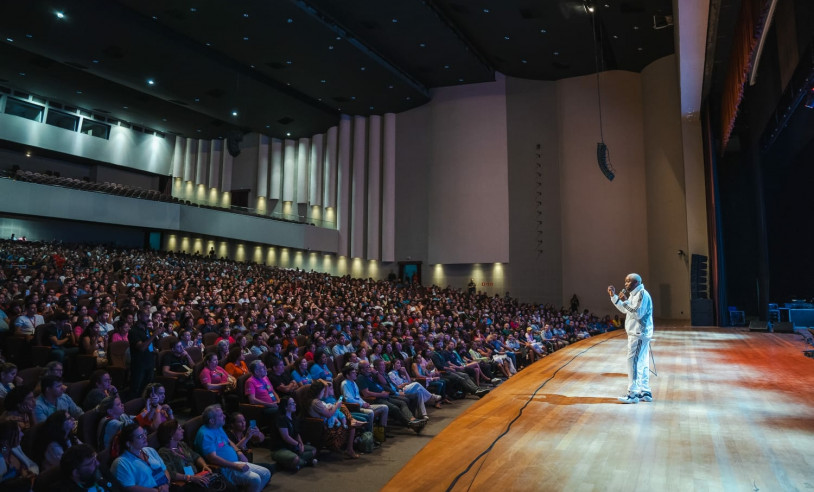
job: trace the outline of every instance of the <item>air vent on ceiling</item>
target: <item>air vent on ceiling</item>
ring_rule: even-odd
[[[273,69],[278,69],[276,70],[288,68],[289,65],[286,64],[281,62],[267,62],[266,65]]]
[[[172,99],[168,101],[170,102],[178,105],[187,106],[188,106],[188,103],[176,99]]]
[[[223,97],[226,93],[225,91],[219,88],[213,88],[204,93],[215,98],[219,98]]]
[[[123,48],[118,46],[112,45],[104,48],[102,52],[106,55],[113,58],[120,59],[124,58],[126,54]]]
[[[536,19],[542,17],[542,13],[540,10],[533,8],[520,8],[520,14],[521,18],[529,20],[530,19]]]
[[[86,70],[89,68],[79,63],[69,61],[64,63],[67,65],[81,70]]]
[[[285,125],[292,123],[294,120],[293,118],[289,117],[286,116],[277,120],[278,122],[279,123]]]

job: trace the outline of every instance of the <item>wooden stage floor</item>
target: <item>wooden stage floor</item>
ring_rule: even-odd
[[[616,331],[569,346],[527,368],[469,408],[411,459],[383,490],[487,490],[572,491],[689,490],[780,491],[814,489],[814,360],[802,355],[807,346],[799,335],[750,332],[740,328],[657,327],[653,347],[658,377],[650,375],[655,402],[624,405],[615,400],[626,391],[625,332]]]

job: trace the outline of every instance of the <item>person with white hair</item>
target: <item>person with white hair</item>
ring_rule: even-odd
[[[653,336],[653,308],[651,296],[645,289],[640,275],[631,272],[625,279],[625,288],[617,294],[614,285],[608,286],[608,292],[611,297],[611,301],[618,310],[626,315],[625,322],[625,328],[628,338],[627,360],[628,378],[628,391],[626,395],[618,398],[623,403],[638,403],[639,401],[652,402],[653,398],[649,382],[649,364],[650,342]]]

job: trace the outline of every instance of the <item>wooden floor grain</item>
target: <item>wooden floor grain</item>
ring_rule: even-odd
[[[657,327],[653,349],[658,377],[650,375],[655,402],[624,405],[615,401],[626,389],[624,356],[627,342],[623,332],[616,331],[570,346],[520,372],[472,406],[429,443],[388,483],[384,490],[520,490],[615,491],[620,490],[677,491],[694,490],[780,491],[814,489],[814,360],[801,355],[806,346],[799,335],[750,332],[739,328]]]

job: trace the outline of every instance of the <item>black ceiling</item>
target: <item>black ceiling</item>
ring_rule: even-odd
[[[654,15],[660,25],[671,12],[671,0],[603,0],[588,3],[581,0],[308,0],[47,0],[4,2],[0,26],[0,84],[162,132],[200,138],[218,138],[232,131],[255,131],[277,137],[308,137],[336,124],[341,113],[363,115],[400,112],[429,102],[432,88],[494,80],[495,71],[521,78],[552,80],[594,73],[596,68],[638,71],[654,60],[674,52],[672,26],[654,30]],[[602,55],[595,57],[595,44]]]

